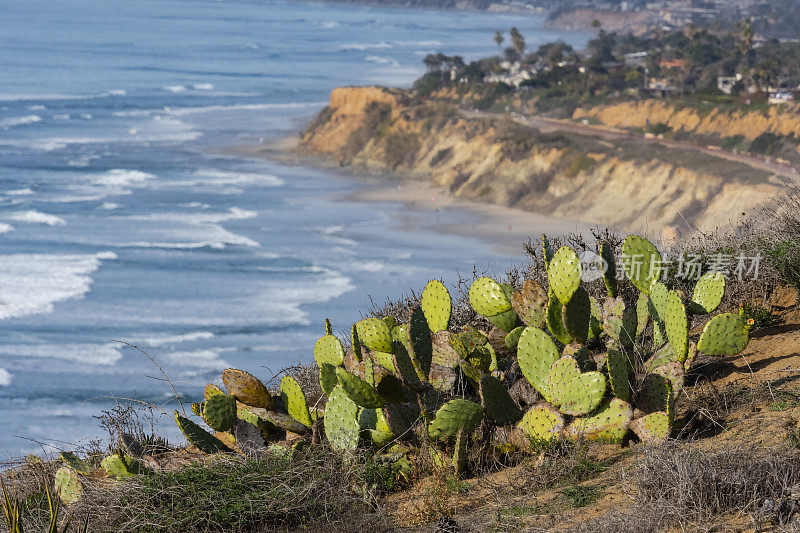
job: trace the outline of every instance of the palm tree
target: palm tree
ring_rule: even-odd
[[[740,35],[740,41],[739,43],[740,49],[743,55],[745,66],[743,80],[745,91],[745,95],[749,94],[748,87],[748,77],[750,73],[750,50],[751,50],[754,38],[754,32],[751,21],[747,19],[743,19],[736,24],[736,28]]]
[[[494,41],[500,49],[502,52],[502,45],[504,41],[504,37],[502,31],[500,30],[496,30],[494,34]]]
[[[510,37],[512,42],[512,46],[517,53],[518,57],[521,58],[524,52],[526,46],[524,38],[516,27],[512,27],[510,30]]]

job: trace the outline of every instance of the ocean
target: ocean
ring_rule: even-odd
[[[119,340],[138,346],[158,362],[181,393],[193,398],[227,366],[244,368],[263,378],[299,360],[308,361],[327,316],[342,335],[375,302],[395,299],[435,277],[453,285],[459,273],[471,276],[473,265],[501,272],[521,258],[496,252],[489,243],[431,231],[437,212],[414,212],[418,225],[410,231],[396,222],[405,209],[396,203],[361,203],[341,199],[364,185],[328,171],[233,155],[229,148],[287,136],[300,129],[324,106],[331,88],[341,85],[374,84],[407,86],[424,71],[422,57],[431,52],[463,55],[466,61],[497,52],[492,32],[517,25],[531,47],[558,38],[583,47],[586,35],[545,31],[540,18],[509,14],[368,7],[337,3],[185,0],[31,0],[5,3],[0,21],[0,422],[0,458],[76,448],[105,435],[94,417],[124,398],[154,403],[170,413],[172,390],[148,358]],[[165,418],[162,431],[175,439],[174,424]]]

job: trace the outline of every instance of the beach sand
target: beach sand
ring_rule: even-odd
[[[591,241],[590,224],[551,217],[507,206],[471,201],[457,198],[446,189],[421,180],[388,173],[370,173],[357,169],[346,169],[320,158],[299,155],[293,150],[297,143],[296,137],[274,140],[266,140],[262,145],[232,147],[228,151],[245,156],[260,157],[289,166],[308,166],[330,170],[340,176],[363,184],[363,188],[354,193],[340,195],[339,200],[346,201],[382,203],[399,203],[405,207],[397,223],[400,227],[409,231],[421,228],[442,233],[476,238],[489,244],[500,254],[523,254],[523,244],[530,239],[537,241],[542,233],[553,235],[571,233],[581,233]],[[415,212],[438,212],[434,217],[415,217]]]

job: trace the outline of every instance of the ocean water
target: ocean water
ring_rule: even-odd
[[[262,377],[301,359],[308,361],[326,316],[341,333],[369,307],[368,294],[376,299],[395,298],[435,276],[454,283],[458,271],[471,274],[473,263],[500,271],[519,258],[497,254],[487,243],[425,230],[437,213],[418,213],[419,230],[397,227],[401,205],[346,202],[338,198],[362,186],[325,171],[235,156],[226,147],[251,144],[298,130],[323,106],[332,87],[345,84],[407,85],[423,72],[422,59],[429,52],[460,53],[468,60],[494,52],[493,30],[518,26],[532,47],[557,37],[581,47],[586,36],[543,31],[540,19],[515,15],[375,8],[342,4],[268,1],[119,0],[5,2],[0,19],[0,428],[0,458],[78,446],[103,435],[94,417],[120,397],[162,404],[172,393],[148,359],[119,340],[139,346],[160,363],[179,391],[192,396],[229,365],[244,368]],[[174,436],[168,419],[163,427]]]

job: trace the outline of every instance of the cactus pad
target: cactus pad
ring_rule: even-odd
[[[393,375],[386,375],[381,378],[376,387],[377,393],[389,403],[398,404],[403,404],[406,400],[406,391],[401,380]]]
[[[233,427],[237,419],[237,407],[236,400],[233,396],[225,394],[216,394],[208,398],[203,405],[202,417],[209,426],[216,431],[226,431]]]
[[[432,339],[431,332],[421,306],[419,306],[413,309],[410,320],[409,329],[409,339],[410,353],[412,356],[423,376],[427,376],[432,362]]]
[[[435,365],[432,365],[429,376],[429,381],[432,387],[438,391],[447,393],[452,391],[457,379],[457,372],[453,368]]]
[[[679,295],[674,291],[670,291],[668,296],[663,315],[664,327],[668,340],[674,352],[675,360],[682,362],[686,359],[689,340],[688,337],[688,321],[686,311]]]
[[[630,364],[626,356],[621,352],[617,350],[609,350],[606,360],[606,367],[611,388],[614,395],[621,400],[630,401],[631,394],[630,375]]]
[[[683,363],[677,361],[673,361],[664,364],[654,369],[651,373],[662,376],[669,380],[673,399],[677,398],[684,385],[684,375],[685,373]]]
[[[721,302],[725,291],[725,278],[721,272],[708,272],[699,279],[694,288],[692,300],[689,308],[692,313],[699,314],[707,314],[712,312],[717,309]]]
[[[648,295],[640,292],[636,305],[637,322],[636,335],[637,337],[643,334],[647,326],[650,316],[648,305],[649,299]]]
[[[336,375],[340,385],[343,390],[352,401],[357,405],[365,408],[372,409],[383,407],[386,403],[385,399],[380,396],[373,386],[368,383],[357,376],[340,367],[336,368]]]
[[[401,380],[409,387],[413,390],[420,391],[424,385],[417,372],[411,357],[403,344],[399,342],[394,342],[394,365]]]
[[[136,476],[140,470],[139,462],[134,457],[128,456],[122,456],[117,454],[113,454],[105,458],[101,462],[101,467],[108,476],[120,479],[130,478]]]
[[[575,341],[581,344],[585,344],[588,338],[591,313],[591,301],[589,295],[583,287],[579,286],[570,300],[563,308],[562,314],[563,322],[566,331]]]
[[[310,431],[308,427],[293,418],[287,414],[281,413],[274,411],[269,411],[259,408],[254,408],[250,410],[263,420],[284,431],[300,435],[306,434]]]
[[[646,376],[636,397],[636,408],[647,414],[659,411],[670,412],[672,399],[672,387],[669,380],[664,376],[656,374],[650,374]]]
[[[687,358],[684,362],[684,372],[687,373],[689,372],[694,362],[698,352],[696,343],[692,341],[689,346]]]
[[[512,307],[522,321],[526,326],[543,327],[546,319],[548,302],[547,292],[537,283],[531,280],[526,280],[521,291],[514,292],[511,297]]]
[[[189,442],[199,450],[204,453],[208,453],[227,452],[231,451],[225,444],[192,421],[182,416],[175,410],[175,419],[179,428]]]
[[[213,384],[207,384],[204,389],[204,399],[207,400],[212,396],[216,394],[224,394],[224,392],[217,386]]]
[[[564,356],[557,360],[552,366],[549,372],[548,383],[548,388],[552,397],[552,403],[557,406],[562,413],[572,415],[582,415],[591,412],[599,405],[605,394],[606,388],[605,376],[598,372],[591,372],[581,373],[576,360],[570,356]]]
[[[604,262],[605,268],[603,275],[604,282],[608,296],[613,298],[617,296],[616,264],[612,248],[610,244],[606,242],[602,242],[600,245],[600,255]]]
[[[434,419],[430,422],[428,430],[429,435],[434,438],[440,438],[454,436],[461,430],[468,434],[472,432],[480,422],[483,416],[483,408],[479,405],[473,402],[462,399],[454,399],[446,403],[438,410]]]
[[[324,420],[325,433],[332,447],[339,452],[352,452],[358,445],[360,429],[358,416],[359,408],[347,395],[341,387],[337,386],[330,395],[326,405]]]
[[[336,367],[327,363],[323,363],[319,369],[319,378],[321,389],[326,395],[330,394],[335,386],[338,385],[338,380],[336,377],[335,369]]]
[[[658,411],[632,421],[628,427],[635,433],[644,444],[653,445],[661,444],[667,440],[671,432],[670,417],[666,412]]]
[[[577,343],[572,343],[565,346],[561,355],[564,356],[568,355],[574,358],[578,364],[579,368],[581,372],[594,371],[598,369],[597,365],[586,347]]]
[[[515,350],[519,341],[521,335],[525,328],[521,326],[516,328],[510,332],[505,336],[504,342],[506,347],[510,350]]]
[[[311,427],[312,422],[305,395],[296,379],[290,376],[284,376],[281,381],[280,388],[281,397],[288,414],[297,421],[306,426]]]
[[[390,353],[393,351],[392,338],[391,330],[385,321],[374,317],[370,317],[357,322],[356,327],[359,341],[371,350]]]
[[[73,504],[78,502],[82,497],[84,490],[83,484],[80,475],[74,470],[67,466],[63,466],[57,472],[55,478],[55,489],[62,501],[67,504]]]
[[[432,365],[450,368],[456,368],[461,357],[451,343],[452,337],[449,331],[441,331],[434,334],[432,338],[433,346]]]
[[[435,333],[437,331],[448,330],[452,311],[452,302],[450,294],[444,284],[437,280],[430,280],[426,286],[423,292],[421,300],[421,307],[430,330]]]
[[[547,316],[546,320],[549,331],[557,340],[563,344],[570,344],[573,340],[565,328],[563,321],[563,307],[555,294],[551,294],[548,303]]]
[[[223,371],[222,378],[228,392],[245,405],[256,407],[261,407],[267,409],[274,409],[273,401],[269,392],[262,382],[247,372],[236,369],[227,369]]]
[[[741,315],[732,313],[724,313],[714,317],[706,324],[697,343],[698,351],[707,355],[721,355],[726,356],[735,355],[743,351],[749,341],[749,334],[745,320]]]
[[[652,282],[659,279],[661,272],[661,256],[656,247],[645,238],[634,235],[629,235],[623,241],[621,258],[626,274],[637,289],[644,293],[649,293]]]
[[[582,268],[579,257],[573,249],[567,246],[562,246],[554,255],[547,268],[547,273],[550,287],[562,304],[568,304],[580,285],[581,283]]]
[[[511,303],[506,293],[501,285],[491,278],[487,277],[481,277],[473,283],[469,290],[469,302],[473,309],[478,313],[484,316],[489,317],[503,313],[511,309]]]
[[[521,371],[526,378],[537,391],[549,400],[550,394],[548,387],[548,379],[550,368],[559,357],[558,349],[550,337],[543,331],[534,327],[526,327],[519,339],[517,350],[518,363]]]
[[[527,411],[517,426],[520,431],[529,439],[535,442],[548,442],[556,440],[560,437],[564,429],[565,424],[563,416],[557,409],[546,403],[541,403],[534,406]]]
[[[487,317],[490,322],[495,326],[508,333],[519,325],[519,317],[513,309],[509,309],[509,310],[499,314]]]
[[[549,264],[553,257],[553,251],[548,239],[545,234],[542,234],[542,247],[543,259],[546,269],[549,265]]]
[[[622,443],[628,431],[628,427],[633,415],[633,410],[630,404],[618,398],[610,398],[604,402],[594,411],[586,416],[575,419],[566,430],[566,435],[572,438],[580,438],[618,444]]]
[[[481,378],[479,390],[483,406],[488,416],[497,423],[502,425],[518,421],[523,415],[522,411],[518,408],[514,401],[511,397],[506,387],[499,379],[487,374]]]
[[[79,473],[84,474],[89,474],[92,470],[89,464],[81,459],[74,453],[65,451],[66,452],[61,452],[60,457],[63,463],[68,467],[74,470]]]
[[[329,364],[335,366],[339,366],[343,364],[345,353],[341,343],[338,338],[330,334],[327,334],[319,339],[314,346],[314,357],[317,364],[320,368],[323,364]]]

